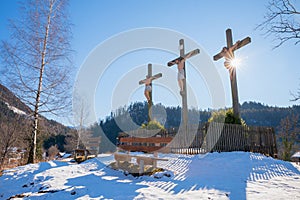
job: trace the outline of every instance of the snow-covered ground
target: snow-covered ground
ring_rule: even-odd
[[[106,154],[99,155],[96,159],[89,160],[80,164],[74,164],[63,162],[53,161],[23,166],[6,171],[0,178],[0,199],[6,199],[15,197],[11,199],[51,199],[55,200],[76,199],[168,199],[234,199],[238,200],[249,199],[300,199],[300,169],[299,165],[294,164],[266,157],[260,154],[240,152],[232,152],[228,153],[211,153],[203,155],[195,155],[159,154],[159,157],[167,158],[169,160],[159,162],[158,165],[170,171],[171,177],[164,176],[159,179],[147,176],[138,177],[138,178],[111,169],[106,165],[113,161],[113,156]]]

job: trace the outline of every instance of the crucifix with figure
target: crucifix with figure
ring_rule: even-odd
[[[223,47],[223,48],[220,53],[219,53],[212,58],[216,61],[222,58],[224,56],[225,60],[224,64],[225,68],[229,70],[231,86],[232,100],[234,116],[237,118],[240,118],[239,105],[238,93],[236,75],[236,67],[233,62],[235,58],[234,53],[234,51],[250,43],[252,38],[248,37],[247,37],[240,41],[239,39],[233,46],[232,32],[230,28],[226,30],[226,35],[227,47]]]
[[[182,97],[182,111],[183,127],[186,134],[188,131],[188,126],[187,128],[188,122],[188,115],[187,96],[186,77],[186,72],[185,63],[186,59],[190,58],[191,57],[200,53],[200,50],[198,49],[193,50],[186,54],[185,55],[184,45],[184,41],[185,40],[181,39],[179,41],[180,52],[180,56],[177,58],[167,63],[169,64],[166,64],[170,67],[174,65],[175,64],[177,64],[178,72],[178,82],[180,90],[180,94]]]
[[[148,64],[148,73],[146,77],[146,79],[140,80],[139,83],[140,85],[145,84],[145,87],[144,94],[147,100],[148,104],[148,121],[149,123],[152,119],[152,104],[153,106],[152,97],[152,92],[153,90],[152,85],[152,81],[161,77],[162,77],[162,73],[159,73],[153,76],[152,75],[152,64]]]

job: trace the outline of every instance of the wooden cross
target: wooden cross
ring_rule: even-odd
[[[152,92],[153,90],[152,85],[152,81],[161,77],[162,77],[162,73],[159,73],[153,76],[152,75],[152,64],[148,64],[148,73],[146,77],[146,79],[140,80],[139,83],[140,85],[145,84],[145,91],[144,93],[148,103],[148,121],[149,123],[152,119],[152,104],[153,106],[152,99]]]
[[[224,66],[229,70],[231,84],[232,100],[234,116],[237,118],[240,118],[239,105],[238,93],[236,75],[236,67],[235,65],[234,67],[232,62],[235,57],[234,55],[234,51],[250,43],[252,38],[248,37],[247,37],[240,41],[239,39],[233,46],[232,32],[230,28],[226,30],[226,35],[227,47],[223,47],[223,48],[220,53],[219,53],[212,58],[216,61],[223,57],[225,58]]]
[[[188,133],[188,115],[187,96],[186,77],[186,71],[185,64],[185,60],[191,57],[200,53],[200,50],[198,49],[193,50],[186,54],[185,53],[184,45],[184,41],[185,40],[181,39],[179,41],[180,52],[180,56],[177,58],[167,63],[168,66],[170,67],[174,65],[175,64],[177,64],[178,70],[178,81],[180,89],[180,93],[182,97],[182,114],[183,124],[183,128],[186,134]]]

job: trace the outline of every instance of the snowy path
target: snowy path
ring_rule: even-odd
[[[22,194],[24,199],[104,199],[170,199],[174,200],[179,199],[235,199],[239,200],[248,199],[300,199],[300,174],[299,167],[288,162],[277,160],[258,154],[239,152],[233,152],[229,153],[216,153],[201,155],[195,155],[161,154],[158,156],[170,159],[166,162],[160,162],[157,164],[174,174],[170,177],[163,177],[159,179],[144,176],[137,178],[125,175],[121,172],[110,169],[106,166],[113,160],[113,155],[101,155],[96,159],[90,160],[81,164],[71,164],[55,161],[50,162],[24,166],[6,171],[0,179],[0,199],[7,199],[13,196]]]

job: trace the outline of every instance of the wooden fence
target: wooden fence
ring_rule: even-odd
[[[126,134],[122,133],[123,137],[119,137],[119,147],[126,150],[147,152],[152,151],[159,151],[177,153],[196,154],[210,152],[247,151],[256,152],[275,157],[277,157],[277,153],[276,138],[274,129],[269,127],[255,127],[218,123],[204,123],[206,124],[194,125],[189,125],[187,135],[182,129],[171,129],[167,131],[161,132],[158,131],[148,132],[148,138],[144,130],[137,130]],[[143,136],[142,142],[139,136]]]

